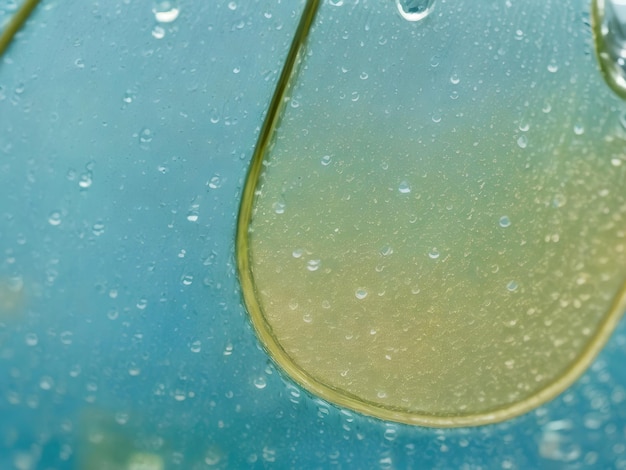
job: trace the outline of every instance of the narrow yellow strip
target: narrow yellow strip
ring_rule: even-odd
[[[287,56],[258,138],[242,194],[237,224],[236,247],[237,262],[243,290],[250,292],[255,291],[250,270],[249,260],[248,227],[251,216],[254,200],[254,193],[262,167],[263,157],[279,117],[285,94],[301,51],[306,41],[310,28],[319,6],[319,0],[307,0],[306,4]],[[258,305],[253,306],[248,305],[249,310],[258,310]],[[259,311],[258,318],[263,318]]]
[[[13,16],[0,35],[0,57],[4,54],[11,42],[13,38],[31,14],[32,12],[39,2],[39,0],[25,0],[21,7]]]

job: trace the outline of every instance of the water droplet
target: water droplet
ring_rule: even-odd
[[[388,256],[392,254],[393,252],[393,248],[387,244],[380,249],[380,254],[384,256]]]
[[[411,192],[410,186],[409,185],[406,181],[402,181],[399,186],[398,189],[399,192],[403,194],[407,194]]]
[[[437,248],[433,248],[428,254],[429,258],[434,259],[438,259],[440,255],[439,250],[438,252]]]
[[[265,377],[261,376],[262,377],[255,378],[253,381],[254,386],[258,389],[260,389],[260,390],[265,388],[267,384]]]
[[[285,203],[278,201],[276,202],[274,202],[272,206],[273,209],[276,214],[283,214],[285,211],[285,207],[286,207]]]
[[[122,98],[124,103],[129,104],[133,102],[133,101],[136,97],[136,92],[133,91],[133,90],[127,89]]]
[[[512,292],[517,290],[519,286],[517,282],[513,280],[511,280],[506,286],[508,291]]]
[[[450,78],[450,82],[455,85],[459,83],[460,81],[460,79],[456,73],[453,73]]]
[[[181,279],[181,283],[186,286],[188,286],[192,284],[193,280],[193,276],[191,275],[184,275]]]
[[[547,66],[547,70],[551,73],[556,73],[558,70],[558,65],[554,63],[551,63]]]
[[[187,217],[186,217],[189,222],[197,222],[199,218],[199,214],[197,210],[190,210],[187,215]]]
[[[120,313],[116,310],[110,310],[107,314],[107,318],[111,320],[115,320],[118,318],[119,314]]]
[[[176,20],[180,14],[180,10],[174,1],[170,0],[161,0],[157,1],[152,10],[156,20],[161,23],[170,23]]]
[[[307,269],[312,272],[318,270],[320,266],[321,262],[321,260],[317,259],[312,259],[314,260],[309,260],[307,263]]]
[[[92,184],[93,183],[92,174],[90,171],[86,171],[88,172],[81,173],[78,184],[82,191],[83,190],[88,189]]]
[[[324,155],[321,160],[321,164],[324,166],[328,166],[331,163],[332,159],[330,155]]]
[[[584,134],[584,126],[580,124],[576,124],[573,129],[575,134],[577,135],[581,135]]]
[[[40,379],[40,388],[43,390],[49,390],[53,387],[54,383],[53,379],[49,376],[45,376]]]
[[[215,174],[215,175],[211,177],[207,184],[207,186],[211,189],[216,189],[220,188],[222,183],[221,178],[218,174]]]
[[[140,375],[141,371],[140,367],[137,366],[133,364],[129,367],[128,372],[129,375],[134,377]]]
[[[92,232],[95,236],[99,236],[103,234],[104,233],[105,225],[101,222],[96,222],[92,227]]]
[[[304,250],[300,249],[295,249],[294,251],[293,249],[292,256],[295,258],[301,258],[304,252]]]
[[[137,308],[140,310],[144,310],[147,306],[147,299],[143,298],[140,298],[136,304],[136,308]]]
[[[144,128],[140,131],[139,136],[139,140],[141,144],[146,144],[150,143],[153,139],[153,135],[152,131],[148,128]]]
[[[191,352],[195,353],[199,353],[201,351],[202,345],[201,341],[200,340],[196,340],[191,343],[190,348]]]
[[[509,227],[511,224],[511,222],[508,216],[502,216],[501,218],[500,216],[499,223],[500,227],[505,228]]]
[[[359,288],[355,291],[355,295],[357,299],[361,300],[366,298],[368,294],[367,290],[363,288]]]
[[[38,338],[37,334],[33,333],[29,333],[25,335],[25,342],[27,346],[36,346],[38,343]]]
[[[523,149],[527,147],[528,143],[528,139],[524,134],[517,139],[517,145],[521,148]]]
[[[158,39],[162,39],[165,35],[165,30],[162,26],[158,25],[155,25],[151,33],[154,38]]]
[[[237,9],[237,5],[236,2],[232,1],[228,3],[228,8],[233,11]]]
[[[396,426],[392,425],[387,425],[387,429],[384,432],[384,436],[385,440],[389,441],[393,441],[397,438],[398,432],[398,430]]]
[[[398,11],[403,18],[408,21],[415,22],[420,21],[427,17],[432,11],[434,7],[434,0],[395,0]]]
[[[61,332],[60,337],[61,344],[68,345],[72,344],[73,340],[73,333],[70,331],[65,331]]]
[[[48,218],[48,220],[49,224],[53,226],[57,226],[61,224],[61,213],[57,211],[52,211],[54,212],[51,212]]]

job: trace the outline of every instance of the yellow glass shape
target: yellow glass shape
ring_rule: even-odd
[[[591,35],[569,2],[536,0],[516,9],[508,2],[489,6],[460,1],[437,4],[426,19],[412,24],[401,17],[392,2],[362,2],[337,8],[325,3],[317,14],[297,73],[292,69],[318,2],[309,2],[261,134],[243,196],[237,235],[237,256],[245,302],[257,333],[270,355],[295,381],[326,400],[383,419],[420,425],[443,427],[480,425],[512,418],[554,398],[582,374],[605,343],[626,308],[626,137],[619,101],[604,84],[588,45]]]

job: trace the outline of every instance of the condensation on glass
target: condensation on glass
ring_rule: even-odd
[[[302,62],[288,89],[280,120],[261,152],[263,171],[249,181],[249,211],[242,210],[237,251],[244,294],[256,331],[270,354],[295,381],[329,401],[384,419],[429,426],[467,426],[496,422],[524,413],[555,397],[584,372],[610,335],[625,309],[626,249],[626,156],[626,131],[621,102],[604,83],[595,56],[587,3],[547,1],[482,3],[477,16],[475,2],[393,2],[323,3],[317,15]],[[408,6],[417,13],[429,10],[419,21],[407,21],[399,6]]]

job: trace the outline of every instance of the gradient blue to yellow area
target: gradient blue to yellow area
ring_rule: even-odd
[[[261,123],[304,3],[235,1],[197,2],[179,0],[173,3],[43,1],[0,62],[0,306],[0,468],[75,468],[108,463],[110,468],[321,468],[337,465],[343,468],[626,468],[626,328],[622,322],[587,373],[566,392],[537,410],[500,424],[470,429],[436,430],[384,422],[341,409],[312,396],[282,375],[259,345],[243,305],[234,260],[234,232],[242,187]],[[593,55],[586,2],[546,2],[541,29],[526,22],[526,2],[503,1],[492,4],[513,10],[512,18],[529,48],[541,47],[542,30],[554,36],[557,25],[572,34],[589,36],[589,48],[579,53]],[[432,15],[464,6],[472,16],[493,5],[471,6],[449,1],[436,3]],[[362,19],[359,5],[345,1],[324,2],[322,9],[353,9],[352,22]],[[568,100],[569,77],[562,76],[562,99]],[[556,53],[556,77],[567,68]],[[470,64],[472,48],[482,47],[479,39],[466,45]],[[1,2],[2,12],[14,11],[13,2]],[[494,55],[507,44],[492,44]],[[595,67],[587,73],[596,80],[599,72]],[[485,32],[497,26],[485,21]]]

